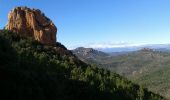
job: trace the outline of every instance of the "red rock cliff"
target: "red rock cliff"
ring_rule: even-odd
[[[18,33],[20,35],[24,36],[28,36],[32,37],[36,40],[44,44],[51,45],[55,44],[56,42],[56,35],[57,29],[53,22],[43,14],[40,10],[36,9],[32,9],[25,7],[15,7],[8,15],[8,24],[6,25],[6,29]]]

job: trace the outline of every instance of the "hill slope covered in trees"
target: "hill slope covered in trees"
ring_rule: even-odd
[[[170,80],[169,82],[170,74],[170,67],[169,69],[170,63],[170,53],[168,52],[159,51],[151,49],[145,48],[144,49],[137,51],[131,52],[117,56],[99,56],[94,59],[90,59],[87,57],[77,53],[75,50],[74,54],[75,54],[80,58],[87,63],[91,64],[95,64],[101,68],[109,69],[110,70],[124,76],[132,81],[145,87],[154,92],[164,96],[168,98],[170,98]]]
[[[133,83],[124,78],[117,74],[111,72],[107,70],[97,68],[97,67],[89,65],[81,61],[69,51],[65,47],[59,43],[57,43],[53,46],[42,45],[42,44],[36,41],[31,38],[26,38],[18,36],[17,34],[2,30],[0,33],[0,80],[1,80],[0,84],[1,92],[0,99],[3,100],[17,99],[18,100],[160,100],[164,98],[145,89],[140,86]]]

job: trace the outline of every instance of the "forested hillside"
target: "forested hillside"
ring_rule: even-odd
[[[0,33],[0,80],[1,80],[0,84],[0,88],[1,93],[0,98],[2,100],[9,100],[13,99],[20,100],[160,100],[164,98],[145,89],[140,86],[133,83],[124,78],[119,75],[104,69],[100,69],[94,66],[89,65],[81,61],[76,57],[62,45],[60,43],[56,43],[54,46],[50,46],[44,45],[36,41],[31,38],[22,37],[14,33],[8,31],[2,30]]]
[[[101,68],[103,68],[108,69],[121,75],[136,83],[141,85],[146,88],[154,92],[164,96],[168,98],[170,98],[170,80],[169,82],[170,74],[170,53],[168,52],[162,51],[146,48],[145,48],[138,51],[131,52],[117,56],[99,56],[94,59],[84,56],[75,52],[74,53],[84,61],[87,63],[91,64],[95,64]]]

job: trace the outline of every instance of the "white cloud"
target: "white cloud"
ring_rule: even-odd
[[[94,48],[115,48],[126,47],[130,47],[137,46],[146,45],[143,43],[137,43],[139,44],[135,43],[132,43],[128,42],[130,43],[126,42],[120,41],[122,42],[118,42],[114,43],[112,42],[98,43],[92,43],[87,45],[87,47]]]
[[[115,43],[111,42],[108,42],[94,43],[81,44],[81,43],[70,46],[67,47],[70,49],[74,49],[78,47],[95,48],[114,48],[129,47],[135,47],[139,46],[146,45],[145,43],[137,43],[139,44],[135,43],[132,43],[128,42],[130,43],[122,41],[120,42],[113,42]]]

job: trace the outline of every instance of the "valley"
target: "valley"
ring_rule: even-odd
[[[90,64],[96,64],[94,65],[99,66],[102,68],[108,69],[112,71],[120,74],[134,82],[139,84],[143,86],[156,93],[158,93],[168,98],[170,98],[170,91],[169,93],[170,85],[170,79],[169,81],[170,75],[170,53],[165,51],[160,51],[156,49],[143,48],[143,49],[131,52],[124,52],[120,53],[117,55],[111,55],[114,53],[108,53],[108,55],[106,56],[100,56],[100,54],[96,54],[97,50],[93,50],[94,52],[91,52],[87,54],[81,53],[76,53],[73,49],[73,53],[75,54],[84,61]]]

